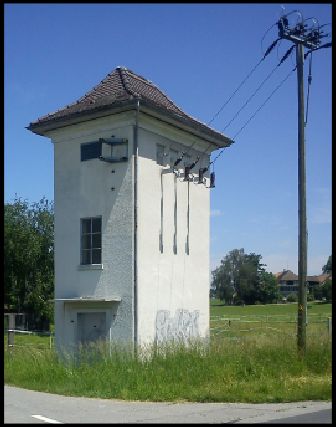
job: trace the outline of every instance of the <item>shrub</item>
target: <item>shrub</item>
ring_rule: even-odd
[[[295,293],[290,293],[287,297],[287,302],[297,302],[298,300],[297,294]]]

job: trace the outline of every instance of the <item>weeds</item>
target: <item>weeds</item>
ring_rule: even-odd
[[[331,400],[331,339],[326,334],[317,338],[312,338],[308,341],[306,356],[300,359],[297,354],[295,337],[244,337],[237,340],[218,338],[212,339],[208,347],[197,341],[186,347],[180,344],[170,344],[163,347],[149,346],[139,349],[136,357],[127,347],[99,345],[90,348],[82,348],[78,357],[59,358],[52,349],[41,350],[14,348],[11,355],[5,350],[5,384],[67,395],[106,398],[116,398],[136,400],[165,401],[234,402],[283,402],[318,399],[319,400]]]

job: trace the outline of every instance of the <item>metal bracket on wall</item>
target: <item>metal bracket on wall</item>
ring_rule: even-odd
[[[117,138],[113,136],[109,138],[99,138],[99,142],[109,145],[111,148],[111,153],[110,157],[101,156],[100,155],[99,160],[111,163],[127,162],[128,160],[127,150],[128,146],[128,139],[124,138]],[[121,156],[117,156],[113,155],[113,148],[119,146],[124,146],[125,148],[125,153],[126,155]]]
[[[115,157],[107,157],[101,156],[100,155],[99,160],[104,161],[109,163],[113,163],[126,162],[128,161],[128,157],[123,157],[119,158]]]

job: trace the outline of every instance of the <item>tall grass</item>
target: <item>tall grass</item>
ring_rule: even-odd
[[[323,337],[308,339],[306,356],[298,357],[295,336],[283,338],[257,337],[243,337],[235,340],[222,338],[212,339],[208,348],[199,342],[193,342],[187,347],[176,344],[158,348],[152,347],[142,348],[135,357],[129,350],[116,345],[112,348],[101,345],[88,350],[83,349],[77,358],[69,357],[66,363],[58,358],[53,349],[28,349],[14,348],[11,352],[5,351],[5,383],[30,389],[67,395],[106,398],[117,398],[135,400],[168,401],[229,402],[283,402],[309,400],[331,400],[331,341],[326,333]]]

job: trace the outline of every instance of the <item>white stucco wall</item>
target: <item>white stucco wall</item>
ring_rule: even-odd
[[[130,344],[136,335],[139,345],[172,338],[198,336],[207,337],[209,332],[209,236],[210,190],[202,184],[198,185],[190,182],[190,218],[189,255],[185,249],[187,230],[187,183],[177,179],[177,255],[173,251],[174,221],[174,176],[171,171],[163,175],[164,204],[163,209],[163,254],[159,249],[159,233],[161,221],[161,204],[160,167],[156,160],[157,144],[164,145],[167,152],[171,149],[191,153],[191,161],[201,154],[201,160],[192,172],[209,165],[209,144],[182,131],[140,113],[138,133],[137,198],[137,263],[136,299],[134,295],[134,204],[133,149],[136,115],[134,111],[89,121],[56,130],[48,134],[54,143],[55,185],[55,300],[88,296],[98,298],[120,297],[121,302],[69,302],[59,301],[55,303],[56,347],[70,351],[76,347],[77,313],[106,311],[106,339]],[[80,266],[80,218],[102,216],[102,267]],[[112,136],[128,139],[128,162],[112,164],[95,159],[80,162],[80,144]],[[134,331],[135,318],[138,323]]]
[[[161,196],[160,173],[161,169],[156,160],[156,144],[164,145],[166,152],[169,153],[169,148],[179,151],[186,151],[192,154],[191,161],[200,153],[203,157],[192,172],[196,173],[200,167],[208,166],[209,154],[202,154],[210,145],[201,141],[197,143],[184,132],[178,134],[172,132],[168,126],[164,126],[155,121],[141,120],[139,134],[138,185],[138,304],[138,342],[142,344],[174,338],[187,338],[193,336],[207,337],[209,332],[209,205],[210,188],[190,182],[190,209],[189,256],[185,250],[187,231],[187,182],[181,182],[182,178],[177,179],[177,255],[173,251],[174,225],[174,174],[166,169],[163,178],[163,254],[159,248],[159,232],[161,224]]]
[[[91,296],[98,298],[121,297],[121,302],[101,303],[83,303],[56,302],[55,314],[56,343],[59,348],[71,349],[76,343],[76,324],[77,312],[106,310],[107,316],[107,339],[132,342],[133,338],[133,182],[132,162],[134,114],[125,113],[116,117],[111,116],[57,130],[50,135],[54,143],[55,179],[55,299]],[[111,164],[96,159],[80,162],[80,144],[97,140],[101,137],[111,137],[111,135],[128,139],[128,153],[130,160],[126,163]],[[80,267],[80,218],[102,216],[102,266],[99,270],[89,266]]]

